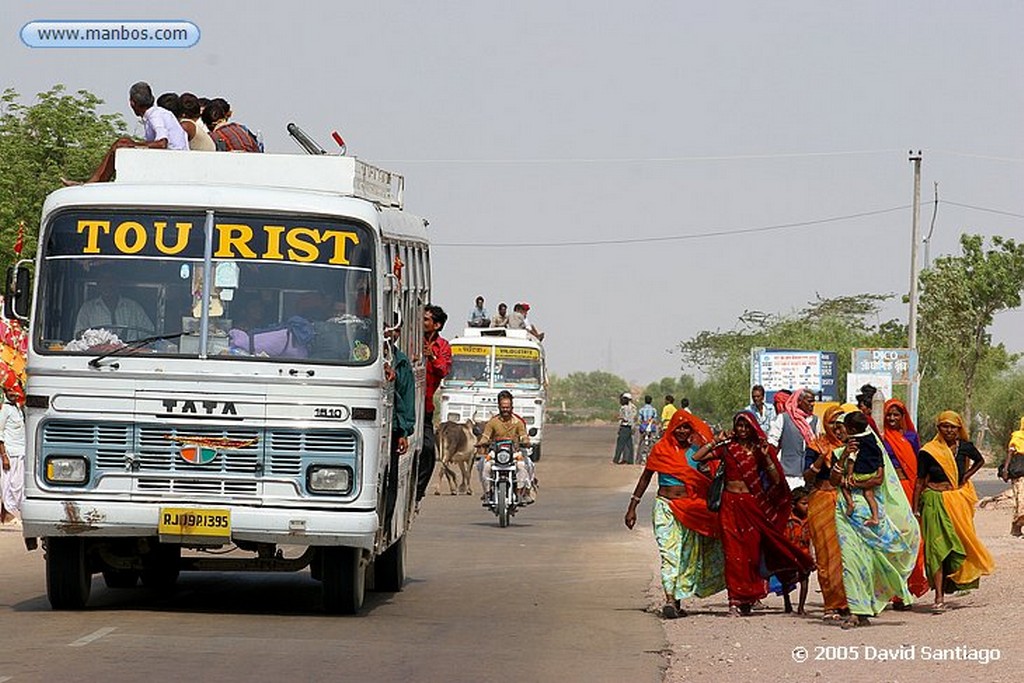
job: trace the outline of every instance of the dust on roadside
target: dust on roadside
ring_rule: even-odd
[[[689,617],[663,622],[668,642],[669,664],[665,679],[667,683],[698,681],[844,681],[901,682],[952,680],[992,683],[1019,681],[1024,673],[1024,652],[1020,646],[1020,615],[1024,613],[1024,593],[1019,582],[1024,575],[1024,539],[1009,534],[1011,509],[1001,502],[978,509],[975,522],[980,537],[996,560],[994,575],[982,578],[979,590],[947,598],[948,612],[936,616],[927,611],[934,594],[923,595],[910,612],[885,611],[868,626],[847,630],[821,621],[823,607],[815,576],[811,578],[806,617],[783,614],[781,598],[774,595],[765,600],[768,609],[740,619],[726,617],[727,603],[725,592],[707,599],[688,601]],[[659,581],[655,575],[649,593],[652,619],[664,600]],[[652,556],[657,553],[651,536],[650,545]],[[935,659],[946,654],[950,659]]]

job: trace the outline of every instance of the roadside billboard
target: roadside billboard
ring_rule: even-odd
[[[836,381],[838,365],[837,353],[833,352],[781,349],[751,348],[751,384],[760,384],[764,386],[767,400],[771,400],[778,390],[792,390],[804,386],[815,393],[819,401],[838,401]]]

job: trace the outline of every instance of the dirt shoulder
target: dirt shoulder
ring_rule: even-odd
[[[1024,614],[1024,592],[1019,590],[1024,571],[1024,540],[1009,535],[1011,508],[1003,501],[977,510],[976,526],[982,540],[997,561],[994,574],[983,578],[979,590],[946,599],[950,611],[936,616],[927,611],[933,595],[924,595],[910,612],[886,611],[865,627],[845,631],[821,621],[822,603],[815,576],[811,578],[806,617],[783,614],[781,598],[774,595],[766,600],[769,609],[738,620],[726,617],[726,593],[687,604],[691,616],[663,623],[668,641],[669,667],[666,676],[667,682],[708,681],[842,680],[847,681],[984,681],[990,683],[1021,680],[1024,655],[1019,645],[1019,615]],[[650,610],[655,613],[662,601],[660,585],[655,577],[650,589]],[[994,477],[994,472],[984,472],[978,476]]]

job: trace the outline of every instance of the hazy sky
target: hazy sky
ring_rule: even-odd
[[[189,90],[230,100],[237,120],[263,132],[269,152],[297,152],[284,127],[294,120],[328,147],[330,130],[340,130],[351,153],[406,175],[406,208],[431,220],[436,301],[451,313],[447,336],[455,335],[478,293],[492,311],[498,301],[529,301],[533,322],[546,331],[551,368],[558,373],[605,368],[640,383],[680,372],[676,343],[705,329],[730,329],[745,309],[792,312],[816,296],[906,291],[909,284],[912,172],[906,151],[923,149],[922,224],[927,233],[934,183],[939,182],[939,205],[931,257],[956,251],[961,231],[1024,237],[1024,40],[1024,4],[1017,2],[552,2],[274,2],[202,3],[46,2],[6,1],[1,21],[0,83],[29,97],[58,83],[95,92],[128,118],[127,87],[136,80],[149,80],[156,92]],[[29,49],[18,34],[28,20],[61,19],[184,19],[201,28],[201,41],[190,49]],[[1016,351],[1024,350],[1024,311],[998,315],[995,336]],[[894,304],[884,317],[906,317],[906,307]],[[866,213],[860,218],[768,229]]]

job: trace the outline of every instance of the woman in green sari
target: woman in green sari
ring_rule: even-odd
[[[868,618],[880,614],[895,596],[908,605],[914,601],[906,583],[916,562],[920,540],[920,530],[894,468],[875,432],[868,425],[867,419],[862,413],[852,412],[843,419],[848,433],[862,439],[874,439],[882,452],[882,473],[871,482],[848,482],[853,488],[851,511],[841,495],[836,510],[836,529],[842,554],[843,582],[851,617],[844,622],[844,627],[868,625]],[[836,453],[832,481],[839,484],[853,446],[848,445]],[[874,486],[879,520],[878,525],[867,525],[872,512],[859,486]]]

